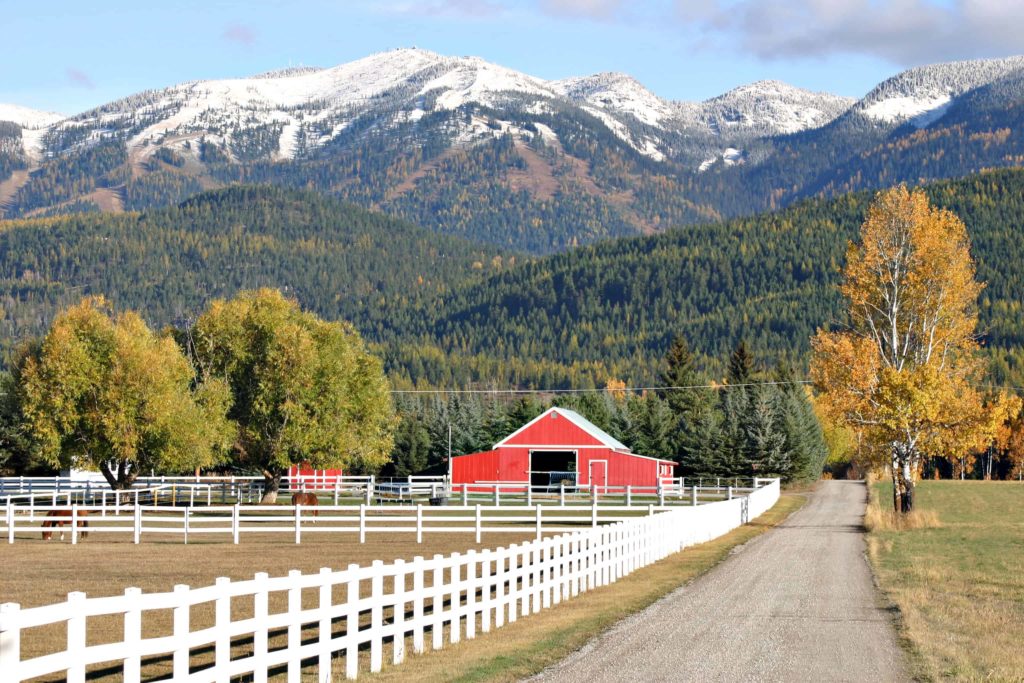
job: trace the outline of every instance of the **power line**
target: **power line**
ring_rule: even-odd
[[[568,389],[429,389],[391,390],[392,394],[498,394],[511,395],[534,394],[565,394],[635,392],[654,391],[678,391],[682,390],[735,388],[765,386],[798,385],[812,384],[811,380],[791,380],[787,381],[772,381],[731,384],[710,384],[675,386],[618,387],[608,388]]]

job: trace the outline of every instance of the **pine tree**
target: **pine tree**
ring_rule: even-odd
[[[729,360],[727,373],[727,377],[729,384],[736,385],[750,383],[754,372],[754,363],[753,358],[748,349],[745,340],[741,340],[732,353]]]
[[[706,379],[696,371],[694,357],[684,336],[676,335],[666,355],[666,368],[660,376],[661,384],[666,387],[675,387],[661,392],[674,418],[674,423],[671,437],[670,452],[681,463],[683,453],[700,447],[693,441],[697,438],[695,428],[696,418],[714,403],[714,396],[709,388],[682,389],[679,387],[699,387],[706,384]]]

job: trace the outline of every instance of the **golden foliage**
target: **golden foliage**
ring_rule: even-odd
[[[976,299],[983,286],[977,282],[965,225],[952,212],[930,206],[923,192],[901,186],[878,194],[863,224],[859,244],[850,246],[841,291],[850,303],[850,328],[842,331],[819,330],[812,341],[811,375],[820,390],[821,409],[831,418],[863,433],[865,449],[876,465],[886,462],[913,478],[923,454],[970,450],[990,433],[982,400],[972,383],[979,368],[975,355]]]

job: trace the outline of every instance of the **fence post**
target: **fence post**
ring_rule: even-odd
[[[229,667],[231,656],[230,630],[231,616],[231,598],[229,594],[230,578],[226,577],[219,577],[214,580],[217,588],[215,603],[215,664],[214,669],[217,681],[221,683],[229,683]]]
[[[627,484],[626,489],[626,505],[627,507],[632,505],[632,486]]]
[[[591,511],[591,515],[592,527],[597,527],[597,498],[592,495],[591,502],[592,500]]]
[[[477,553],[475,549],[470,549],[467,553],[466,575],[465,579],[466,585],[466,605],[465,609],[466,619],[465,635],[467,640],[475,639],[476,633],[476,599]]]
[[[565,485],[564,480],[560,482],[560,494],[559,498],[561,507],[565,507]]]
[[[370,672],[375,673],[380,672],[382,668],[383,632],[383,580],[384,564],[382,560],[374,560],[372,564],[370,604],[371,617],[370,624]]]
[[[190,513],[191,507],[185,507],[183,511],[183,520],[184,540],[184,544],[188,545],[188,539],[190,527]]]
[[[361,503],[359,511],[359,541],[361,544],[365,543],[366,535],[366,505]]]
[[[266,661],[268,652],[268,620],[269,612],[267,582],[269,578],[269,574],[265,572],[257,572],[254,577],[255,585],[253,597],[253,620],[254,624],[253,639],[253,683],[267,683],[268,673],[268,666]]]
[[[133,515],[134,544],[139,544],[141,539],[142,527],[141,508],[138,502],[137,496],[136,498]]]
[[[665,503],[665,493],[660,481],[659,480],[658,493],[659,505],[664,507]]]
[[[332,599],[332,584],[330,580],[332,572],[327,566],[319,569],[319,612],[318,635],[318,683],[329,683],[332,679],[331,654],[332,624],[331,613],[333,604]]]
[[[468,506],[468,488],[466,484],[462,484],[461,495],[462,493],[462,506]]]
[[[496,507],[500,507],[500,485],[494,483],[494,504]]]
[[[394,566],[393,593],[394,597],[393,618],[392,664],[397,665],[402,663],[405,658],[405,604],[408,598],[406,590],[407,573],[405,559],[395,559]]]
[[[294,540],[295,544],[301,544],[301,504],[294,505]]]
[[[333,505],[337,506],[339,501],[339,485],[335,479],[333,495]]]
[[[422,504],[417,504],[416,511],[416,540],[417,544],[421,544],[423,535],[423,508]]]
[[[732,500],[733,498],[733,487],[728,485],[727,490],[727,500]]]
[[[85,683],[85,675],[84,651],[86,646],[86,617],[83,609],[86,596],[85,592],[68,592],[67,597],[70,617],[67,621],[67,640],[66,657],[68,664],[66,683]]]
[[[348,576],[346,600],[347,601],[346,616],[345,677],[350,680],[356,679],[358,671],[359,621],[359,610],[358,606],[360,588],[358,574],[360,567],[356,564],[349,564],[347,571]],[[330,628],[330,618],[329,615],[326,619],[329,634]],[[330,600],[330,587],[327,586],[327,599]],[[320,627],[323,628],[323,620]],[[328,651],[328,661],[330,656]]]
[[[691,506],[698,506],[698,486],[694,485],[691,490]]]
[[[481,505],[476,503],[475,508],[475,541],[477,544],[481,543],[482,521]]]
[[[8,498],[6,509],[6,521],[8,532],[8,543],[13,545],[15,537],[15,504]]]
[[[535,515],[536,537],[538,541],[542,539],[542,514],[541,505],[537,504],[535,507]]]
[[[240,521],[239,517],[240,511],[240,504],[236,502],[232,509],[232,526],[233,542],[236,546],[239,542],[240,530]]]
[[[175,604],[172,611],[174,644],[173,649],[173,678],[178,679],[187,678],[189,673],[189,624],[190,620],[189,585],[178,584],[174,586]]]
[[[125,588],[124,594],[126,599],[127,607],[123,618],[124,650],[127,654],[123,661],[122,676],[124,683],[139,683],[141,676],[141,658],[139,654],[139,645],[141,641],[141,610],[139,606],[142,593],[141,589],[136,587]]]
[[[424,558],[416,555],[413,559],[413,620],[414,624],[413,633],[413,653],[420,654],[424,652],[424,626],[423,621],[425,597],[424,584]]]
[[[432,610],[431,614],[432,650],[440,650],[443,646],[443,631],[444,601],[443,582],[444,570],[442,564],[445,557],[436,553],[433,557],[433,565],[431,593],[431,602]]]
[[[21,657],[20,641],[21,627],[17,622],[20,609],[20,603],[7,602],[0,605],[0,670],[11,676],[11,680],[16,682],[21,680],[19,672]]]
[[[287,607],[289,616],[288,631],[288,640],[287,647],[289,654],[287,666],[287,683],[300,683],[301,669],[301,660],[299,653],[302,642],[302,624],[299,620],[299,614],[301,610],[301,600],[302,590],[299,584],[302,578],[302,572],[298,570],[289,570],[290,586],[288,590]]]
[[[532,493],[532,486],[528,484],[526,488],[526,503],[527,507],[533,506]]]
[[[450,610],[451,614],[449,636],[450,634],[449,642],[453,644],[457,643],[461,641],[461,579],[460,581],[462,555],[458,552],[453,552],[450,556],[451,563],[450,574]]]
[[[654,505],[649,503],[648,508],[648,517],[650,517],[654,515],[655,514]]]

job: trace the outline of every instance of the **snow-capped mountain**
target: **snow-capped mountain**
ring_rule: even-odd
[[[1008,58],[951,62],[912,68],[884,81],[867,94],[857,105],[853,111],[871,119],[888,124],[908,122],[921,129],[942,117],[955,99],[971,91],[1024,69],[1024,56]]]
[[[162,146],[182,149],[187,141],[202,138],[228,149],[231,157],[282,159],[304,158],[333,140],[358,120],[373,118],[377,127],[416,123],[430,113],[456,110],[467,105],[537,114],[575,107],[600,120],[613,134],[640,153],[661,161],[672,154],[672,137],[710,134],[727,139],[719,147],[726,150],[734,136],[787,134],[826,123],[853,102],[831,95],[812,93],[776,82],[764,82],[741,88],[704,103],[679,103],[662,99],[625,74],[609,73],[555,81],[541,79],[472,57],[448,57],[420,49],[398,49],[326,69],[304,68],[272,72],[249,78],[189,82],[161,90],[147,91],[55,123],[46,139],[47,151],[55,153],[115,133],[124,135],[130,152],[145,158]],[[471,118],[463,123],[455,141],[463,143],[508,132],[508,126],[489,127]],[[231,150],[248,137],[259,137],[256,147],[240,155]]]
[[[15,123],[24,128],[37,129],[49,126],[65,118],[63,114],[37,110],[13,104],[0,103],[0,121],[6,121]]]
[[[886,80],[860,100],[800,89],[778,81],[759,81],[698,103],[664,100],[628,75],[613,72],[555,80],[539,78],[473,57],[452,57],[416,49],[398,49],[329,68],[289,68],[244,78],[198,81],[142,92],[69,117],[0,105],[0,137],[0,216],[30,216],[66,211],[141,209],[180,201],[202,190],[242,181],[312,188],[442,231],[537,253],[611,236],[651,231],[784,205],[802,197],[962,175],[983,169],[1017,164],[1024,151],[1024,57],[943,64],[912,69]],[[914,135],[922,127],[942,134]]]

